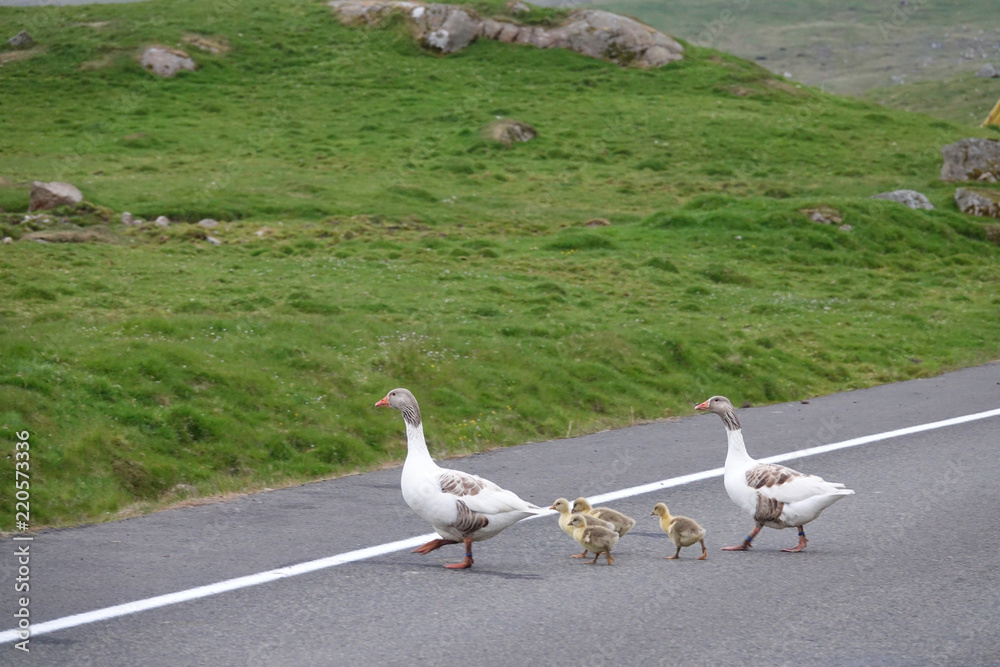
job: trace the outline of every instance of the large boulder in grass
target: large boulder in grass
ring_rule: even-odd
[[[163,78],[174,77],[181,69],[192,71],[196,69],[195,63],[186,52],[166,47],[149,47],[143,53],[140,60],[141,65],[146,69]]]
[[[61,182],[47,182],[33,181],[31,187],[30,196],[29,211],[52,209],[59,206],[73,206],[83,201],[83,196],[79,189],[69,183]]]
[[[912,209],[934,210],[934,206],[924,194],[914,190],[896,190],[896,191],[881,193],[871,196],[870,199],[881,199],[893,201],[900,203]]]
[[[465,48],[479,36],[481,20],[475,12],[464,7],[444,4],[428,4],[398,0],[334,0],[328,3],[340,22],[345,25],[372,27],[378,27],[385,24],[390,16],[397,14],[403,16],[413,31],[414,37],[426,47],[440,53],[452,53]]]
[[[975,190],[963,188],[957,188],[955,195],[956,204],[963,213],[980,216],[1000,218],[1000,191]]]
[[[943,163],[940,178],[944,181],[979,180],[993,182],[1000,179],[1000,141],[992,139],[972,138],[967,138],[941,148]]]
[[[645,68],[658,67],[683,58],[683,47],[673,39],[636,20],[605,11],[588,9],[573,12],[564,24],[554,30],[565,33],[565,48],[593,57],[611,61],[623,66],[632,65]],[[552,46],[563,46],[557,43]]]
[[[425,47],[437,52],[445,54],[460,51],[473,42],[479,36],[480,20],[475,13],[458,6],[442,4],[432,4],[425,7],[415,7],[409,14],[413,23],[417,28],[417,37]]]
[[[17,49],[29,48],[34,44],[34,40],[28,32],[22,30],[8,40],[8,43],[12,48]]]
[[[487,136],[492,140],[501,143],[509,149],[516,142],[525,142],[529,141],[537,136],[537,131],[531,126],[525,123],[512,119],[498,119],[488,125],[485,129]]]
[[[443,4],[427,4],[405,0],[332,0],[328,4],[340,22],[346,25],[379,26],[385,24],[391,15],[401,15],[410,26],[416,38],[428,48],[441,53],[452,53],[464,48],[478,37],[511,43],[532,45],[538,48],[566,48],[592,57],[611,61],[623,66],[658,67],[683,58],[683,47],[673,39],[635,20],[609,12],[589,9],[574,11],[561,25],[552,27],[523,25],[510,21],[491,18],[484,19],[467,7]]]
[[[977,72],[976,76],[982,78],[1000,78],[1000,65],[986,64]]]

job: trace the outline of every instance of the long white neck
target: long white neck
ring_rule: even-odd
[[[752,459],[747,452],[742,433],[741,428],[731,429],[727,428],[727,432],[728,450],[726,462],[727,466],[731,464],[740,464],[752,461]]]
[[[408,453],[407,451],[406,463],[426,464],[435,465],[430,455],[426,443],[422,426],[422,422],[418,422],[414,425],[408,420],[404,420],[406,427],[407,443]]]

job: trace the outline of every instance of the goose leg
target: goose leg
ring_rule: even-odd
[[[465,538],[464,543],[466,553],[464,561],[460,563],[454,563],[446,564],[444,567],[451,569],[465,569],[470,567],[473,565],[472,550],[472,538]]]
[[[588,561],[584,564],[596,564],[597,560],[599,557],[601,552],[597,552],[593,561]]]
[[[430,541],[419,547],[413,550],[413,553],[427,554],[446,545],[457,544],[458,542],[454,540],[438,539]]]
[[[697,559],[701,560],[706,559],[707,557],[707,549],[705,545],[703,538],[700,542],[703,551],[702,555]]]
[[[678,559],[681,548],[680,546],[677,546],[676,552],[674,556],[670,556],[664,558],[668,559]]]
[[[721,550],[732,551],[740,551],[749,550],[752,546],[752,541],[763,527],[758,524],[753,529],[743,543],[737,546],[725,547]]]
[[[584,558],[588,555],[588,550],[584,550],[581,554],[575,554],[570,557],[577,558]]]
[[[783,552],[789,552],[791,553],[800,552],[805,549],[808,541],[805,536],[804,530],[803,526],[798,526],[799,544],[795,547],[782,549]]]
[[[607,565],[609,565],[609,566],[615,562],[615,560],[611,555],[610,550],[606,552],[607,561]]]

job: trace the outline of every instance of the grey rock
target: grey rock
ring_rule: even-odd
[[[872,199],[881,199],[893,201],[900,203],[912,209],[934,210],[934,206],[925,195],[917,191],[911,190],[898,190],[876,194],[870,197]]]
[[[526,4],[518,0],[509,0],[506,5],[507,10],[513,14],[529,13],[532,9]]]
[[[487,133],[492,140],[502,143],[508,148],[512,146],[514,142],[525,142],[529,141],[537,136],[537,131],[531,126],[516,120],[510,119],[499,119],[491,123],[487,128]]]
[[[956,188],[955,201],[959,209],[966,214],[989,217],[1000,218],[1000,192],[992,191],[988,193],[962,188]]]
[[[478,17],[463,8],[444,4],[427,5],[425,12],[410,12],[420,14],[415,23],[419,29],[418,37],[426,48],[445,54],[457,52],[463,49],[475,40],[479,34],[480,24]]]
[[[162,47],[148,47],[141,56],[140,62],[143,67],[161,77],[167,78],[172,77],[182,69],[192,71],[196,69],[194,61],[183,51]]]
[[[566,40],[570,49],[586,55],[611,61],[621,65],[633,65],[641,67],[658,67],[683,58],[683,47],[673,39],[633,19],[605,11],[588,9],[573,12],[561,28],[566,31]]]
[[[479,37],[517,44],[529,44],[539,48],[566,48],[592,57],[611,61],[623,66],[658,67],[683,58],[683,46],[675,40],[633,19],[605,11],[586,9],[572,12],[562,24],[554,27],[528,26],[491,18],[484,19],[465,7],[442,4],[426,4],[404,0],[332,0],[328,4],[340,22],[346,25],[380,26],[386,23],[388,17],[395,13],[403,16],[419,40],[427,47],[442,53],[450,53],[460,50]]]
[[[210,244],[215,245],[217,246],[222,244],[222,241],[219,239],[210,235],[206,235],[206,239]]]
[[[170,220],[165,216],[160,215],[154,220],[154,224],[160,227],[166,228],[170,226]]]
[[[134,223],[134,219],[131,213],[126,211],[121,214],[121,221],[123,225],[128,226],[132,226]]]
[[[4,237],[2,243],[8,245],[13,243],[12,237],[7,236],[5,237]]]
[[[34,40],[27,31],[21,31],[8,40],[8,44],[15,49],[28,48],[34,44]]]
[[[983,78],[1000,78],[1000,66],[990,64],[986,64],[977,72],[976,76]]]
[[[217,227],[219,223],[215,220],[210,218],[206,218],[199,221],[197,224],[199,226],[206,229],[209,229]]]
[[[942,147],[943,164],[940,177],[942,181],[976,180],[988,173],[995,179],[1000,178],[1000,141],[992,139],[968,138]]]
[[[83,201],[83,196],[79,189],[71,184],[63,182],[46,182],[34,181],[31,186],[29,211],[44,210],[54,208],[58,206],[73,206]]]

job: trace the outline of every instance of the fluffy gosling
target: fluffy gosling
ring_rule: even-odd
[[[613,509],[606,507],[601,507],[593,508],[586,498],[580,497],[575,500],[572,507],[572,511],[590,515],[611,523],[614,529],[620,537],[624,536],[635,524],[635,520]]]
[[[706,531],[695,520],[682,516],[671,516],[667,507],[663,502],[655,505],[651,515],[659,516],[660,526],[667,534],[676,547],[675,556],[667,556],[666,559],[678,559],[681,548],[690,546],[697,542],[701,542],[702,554],[698,559],[706,559],[707,553],[704,538]]]
[[[559,523],[560,528],[572,538],[576,529],[568,524],[574,515],[568,500],[564,498],[559,498],[549,507],[560,512]],[[615,530],[614,526],[609,522],[603,520],[588,514],[580,514],[584,519],[587,526],[597,526],[606,528],[611,530]],[[588,555],[588,551],[584,550],[581,554],[574,554],[570,557],[577,558],[583,558]]]
[[[619,539],[619,535],[616,531],[598,526],[587,526],[583,515],[576,514],[571,517],[568,525],[574,528],[573,538],[587,551],[595,553],[594,561],[586,561],[586,564],[595,564],[601,553],[605,553],[609,567],[615,561],[611,554],[611,550]]]

